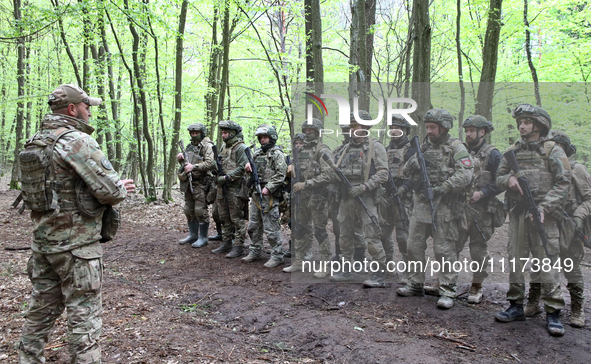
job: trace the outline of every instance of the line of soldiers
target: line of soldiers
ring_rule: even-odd
[[[314,278],[325,278],[330,272],[327,263],[336,258],[344,262],[364,260],[367,251],[378,268],[362,284],[368,288],[385,287],[387,264],[394,259],[394,233],[403,262],[426,262],[427,238],[432,237],[435,260],[449,262],[438,274],[438,285],[425,287],[425,269],[408,269],[405,273],[406,284],[396,290],[400,297],[438,295],[437,308],[452,308],[456,298],[458,272],[451,269],[468,240],[471,259],[483,265],[473,276],[468,298],[469,303],[481,303],[483,293],[482,284],[487,275],[489,257],[487,243],[497,228],[503,225],[510,211],[508,259],[516,258],[518,267],[510,272],[509,308],[495,315],[496,321],[509,322],[540,314],[540,298],[544,303],[549,333],[558,336],[565,334],[559,316],[564,303],[560,290],[559,269],[532,271],[528,301],[524,308],[525,282],[521,257],[550,258],[552,263],[569,258],[573,260],[573,270],[565,273],[571,298],[571,327],[583,327],[585,322],[583,307],[583,279],[579,264],[583,255],[583,243],[574,233],[588,229],[585,225],[591,212],[591,178],[583,165],[568,159],[577,151],[565,133],[551,129],[550,115],[540,107],[522,103],[513,111],[522,139],[509,148],[518,162],[520,173],[513,171],[507,158],[485,140],[494,129],[491,122],[478,115],[469,116],[462,124],[466,137],[466,144],[448,134],[455,118],[445,109],[430,109],[423,118],[427,136],[421,144],[417,137],[410,139],[411,126],[403,117],[394,115],[390,128],[391,140],[386,147],[370,135],[368,125],[362,125],[352,113],[350,125],[342,126],[343,142],[334,152],[319,139],[324,125],[317,119],[303,125],[292,144],[293,159],[290,164],[277,144],[278,135],[273,126],[261,125],[255,132],[260,145],[253,154],[243,141],[242,128],[233,121],[221,121],[219,127],[224,143],[219,159],[215,146],[206,136],[206,127],[198,123],[189,127],[192,139],[185,156],[179,154],[181,187],[186,193],[185,209],[190,235],[179,243],[200,247],[207,245],[207,204],[213,203],[213,213],[221,243],[213,252],[235,258],[243,256],[246,231],[252,241],[243,262],[251,262],[262,258],[263,231],[271,247],[271,255],[264,267],[277,267],[291,253],[291,263],[283,272],[303,272],[304,262],[313,260],[312,241],[318,241],[319,269],[314,271]],[[283,253],[280,223],[281,206],[291,205],[292,244],[289,252]],[[330,282],[347,282],[355,279],[351,267],[344,265],[330,276]],[[535,214],[527,208],[521,178],[529,181]],[[332,222],[335,244],[334,258],[327,227],[329,217]],[[367,111],[359,111],[358,119],[373,120]],[[507,190],[504,204],[497,196]],[[532,215],[542,217],[537,226]]]

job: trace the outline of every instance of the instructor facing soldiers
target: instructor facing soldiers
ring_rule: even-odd
[[[59,87],[50,94],[48,103],[53,112],[45,116],[41,123],[41,129],[25,145],[25,150],[19,154],[22,171],[22,193],[25,206],[31,210],[31,218],[34,224],[32,250],[27,269],[33,287],[21,339],[18,345],[19,360],[21,364],[45,362],[44,351],[55,322],[65,309],[67,313],[67,335],[72,363],[82,364],[101,363],[99,339],[102,328],[102,304],[101,293],[103,273],[103,250],[99,241],[107,238],[100,233],[112,226],[103,226],[103,214],[136,190],[132,179],[120,180],[118,175],[91,135],[95,129],[87,123],[91,115],[90,107],[100,105],[102,99],[89,97],[79,86],[66,84]]]
[[[178,172],[178,177],[181,183],[181,190],[185,195],[185,203],[184,212],[188,222],[189,236],[179,241],[179,244],[187,244],[191,243],[193,248],[199,248],[207,245],[208,241],[209,215],[206,197],[211,187],[212,177],[212,170],[216,167],[212,148],[213,144],[211,140],[206,136],[207,130],[205,126],[201,123],[194,123],[187,128],[191,137],[191,143],[187,147],[185,151],[188,160],[184,159],[183,153],[177,154],[177,159],[182,165]]]

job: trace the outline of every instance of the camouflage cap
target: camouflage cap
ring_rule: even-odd
[[[268,124],[263,124],[258,127],[255,132],[255,136],[259,137],[257,136],[265,135],[269,136],[272,140],[277,141],[278,137],[277,131],[276,130],[274,126],[266,125]]]
[[[207,129],[205,125],[201,123],[194,123],[190,125],[189,125],[187,129],[189,132],[192,131],[199,131],[203,133],[203,134],[207,134]]]
[[[546,130],[546,134],[552,127],[551,120],[550,116],[546,110],[541,107],[528,104],[521,104],[512,111],[512,117],[515,118],[519,125],[519,119],[527,118],[537,122],[542,125]]]
[[[489,121],[484,117],[480,115],[474,115],[470,116],[463,122],[462,127],[465,128],[470,127],[481,128],[485,129],[486,133],[488,133],[494,130],[494,128],[491,121]]]
[[[235,122],[230,120],[224,120],[219,122],[218,127],[221,129],[237,130],[235,131],[240,132],[242,131],[242,127]]]
[[[559,144],[561,144],[564,148],[565,152],[567,155],[569,157],[576,153],[577,149],[575,145],[572,144],[570,138],[565,132],[557,130],[553,130],[550,132],[550,136],[549,140],[552,140]]]
[[[100,98],[89,97],[86,92],[76,85],[72,84],[63,84],[57,88],[49,95],[48,104],[52,110],[57,110],[66,107],[70,104],[77,104],[83,102],[90,106],[97,106],[102,103],[102,99]]]
[[[453,121],[454,117],[447,110],[439,108],[435,108],[427,111],[424,117],[424,122],[426,123],[428,122],[437,124],[449,130],[453,128]]]

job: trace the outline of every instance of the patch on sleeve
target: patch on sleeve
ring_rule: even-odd
[[[472,165],[471,159],[469,157],[465,157],[460,159],[461,163],[467,167],[471,167]]]
[[[103,168],[107,170],[111,170],[113,169],[112,165],[109,160],[105,157],[102,157],[100,161]]]

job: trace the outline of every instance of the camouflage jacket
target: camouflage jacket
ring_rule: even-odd
[[[40,132],[65,127],[78,130],[61,137],[57,142],[53,151],[56,179],[63,181],[80,180],[84,185],[83,191],[87,191],[95,198],[99,205],[104,204],[114,205],[122,201],[127,195],[126,190],[112,166],[101,150],[98,144],[90,135],[95,129],[83,121],[72,117],[56,114],[48,114],[43,119]],[[102,225],[102,213],[94,217],[87,217],[78,210],[57,212],[53,211],[41,212],[31,211],[31,217],[34,223],[32,250],[39,253],[52,254],[73,250],[99,241],[101,237],[100,233]],[[102,250],[99,245],[93,255],[99,256],[102,254]]]
[[[338,158],[337,166],[341,169],[343,173],[351,183],[353,185],[366,184],[366,192],[372,191],[378,188],[388,180],[388,158],[385,147],[376,139],[367,137],[360,144],[354,143],[352,139],[345,147]],[[371,148],[373,151],[369,156]]]
[[[278,146],[274,146],[265,153],[263,152],[262,148],[257,149],[252,157],[253,161],[256,165],[259,178],[261,183],[261,187],[266,187],[272,195],[283,187],[287,172],[287,167],[285,155]]]
[[[237,136],[225,143],[220,153],[221,160],[223,169],[226,175],[230,178],[230,182],[227,183],[228,186],[240,186],[246,173],[245,167],[248,161],[245,151],[247,147],[242,140],[242,139]]]
[[[578,217],[584,220],[590,216],[591,216],[591,176],[584,165],[574,161],[570,161],[572,175],[571,179],[572,183],[569,192],[567,205],[564,209],[573,217]]]
[[[310,191],[311,189],[316,190],[327,185],[330,181],[332,171],[329,165],[322,159],[322,155],[327,152],[330,157],[332,155],[330,149],[324,144],[314,141],[312,142],[307,142],[302,146],[298,152],[298,162],[302,177],[307,186],[306,190]]]
[[[527,179],[539,209],[546,214],[552,213],[556,210],[564,208],[571,180],[571,168],[567,157],[562,148],[546,138],[542,138],[532,143],[521,139],[508,149],[514,150],[521,171]],[[510,177],[514,175],[504,155],[496,173],[496,182],[498,189],[507,190]],[[509,202],[511,209],[522,201],[522,196],[517,191],[509,190],[507,194]]]

